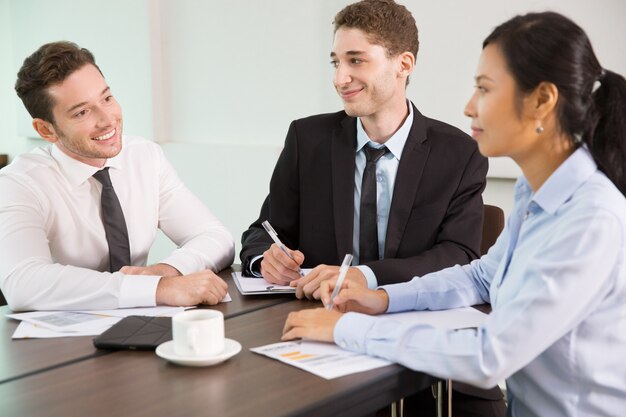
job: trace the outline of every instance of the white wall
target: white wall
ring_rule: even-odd
[[[15,112],[13,83],[11,81],[15,76],[11,59],[2,58],[0,61],[0,114],[2,118],[2,122],[0,122],[0,153],[12,155],[23,152],[22,142],[17,137],[17,121]],[[12,57],[12,26],[10,16],[10,4],[9,0],[0,0],[0,50],[4,56]]]
[[[312,114],[337,111],[342,107],[331,86],[332,72],[328,57],[332,43],[332,21],[336,12],[351,0],[183,0],[110,0],[105,3],[73,0],[0,0],[0,47],[4,53],[0,65],[0,153],[16,154],[37,143],[24,138],[31,135],[28,118],[13,91],[15,75],[24,58],[45,42],[61,39],[72,40],[93,51],[113,90],[124,109],[125,132],[139,134],[160,141],[181,176],[227,224],[238,242],[242,231],[256,218],[290,120]],[[469,122],[461,112],[472,91],[473,77],[483,38],[498,24],[518,13],[553,9],[573,18],[587,31],[603,66],[626,75],[626,50],[620,41],[626,38],[626,2],[622,0],[529,0],[522,2],[514,0],[437,1],[407,0],[402,2],[414,13],[420,33],[421,46],[408,94],[424,114],[438,118],[468,131]],[[512,200],[512,178],[518,171],[509,160],[493,160],[484,201],[502,206],[508,213]],[[161,237],[150,259],[155,261],[170,248]]]
[[[6,91],[9,98],[17,115],[17,130],[13,135],[17,134],[26,146],[40,145],[39,141],[31,142],[26,139],[37,137],[31,126],[31,119],[13,90],[17,72],[25,58],[45,43],[60,40],[69,40],[89,49],[93,53],[113,92],[122,104],[125,117],[125,131],[151,136],[153,132],[151,63],[150,50],[151,41],[148,8],[149,0],[109,0],[105,3],[76,0],[1,0],[6,6],[0,19],[8,21],[0,30],[9,32],[5,42],[9,46],[3,50],[2,66],[7,65],[11,70],[2,76],[2,93]],[[0,148],[5,146],[6,138],[0,138]]]

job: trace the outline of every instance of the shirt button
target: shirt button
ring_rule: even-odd
[[[377,182],[383,182],[383,177],[381,175],[377,175],[376,180],[377,178]]]

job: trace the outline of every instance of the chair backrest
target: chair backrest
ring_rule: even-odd
[[[502,209],[496,206],[490,205],[484,205],[484,217],[482,238],[481,245],[481,256],[487,253],[490,247],[494,244],[504,227],[504,213]]]

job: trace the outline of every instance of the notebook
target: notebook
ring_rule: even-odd
[[[154,350],[159,345],[167,341],[172,340],[172,334],[171,327],[172,317],[127,316],[97,337],[93,339],[94,346],[99,349],[118,350]]]

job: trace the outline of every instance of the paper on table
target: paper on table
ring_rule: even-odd
[[[239,290],[242,295],[267,294],[284,293],[295,293],[295,288],[288,285],[277,285],[269,282],[263,278],[251,277],[244,277],[241,272],[233,272],[232,275],[238,290]],[[303,273],[305,274],[309,273],[312,269],[302,269]]]
[[[7,317],[27,322],[36,325],[40,327],[59,332],[75,332],[90,331],[95,328],[114,325],[121,318],[132,315],[153,316],[171,316],[185,310],[185,307],[178,307],[160,306],[158,307],[118,309],[112,310],[61,311],[39,311],[23,313],[8,314]]]
[[[250,349],[251,351],[280,361],[304,370],[326,379],[331,379],[359,372],[367,371],[392,364],[392,362],[378,358],[373,357],[344,350],[333,344],[323,344],[323,352],[317,353],[303,353],[301,350],[301,341],[294,341],[290,342],[283,342]]]
[[[148,316],[172,316],[185,310],[195,308],[195,306],[191,307],[182,307],[160,306],[155,307],[145,307],[131,308],[108,310],[82,310],[78,312],[81,313],[114,317],[119,317],[121,318],[133,315]]]
[[[93,328],[74,332],[60,332],[40,327],[34,324],[22,321],[12,335],[12,339],[44,338],[74,337],[79,336],[95,336],[101,334],[111,326],[107,325],[103,327],[95,326]],[[114,318],[116,322],[122,319],[118,317]]]
[[[109,327],[119,321],[119,317],[115,317],[70,311],[38,311],[34,312],[13,314],[8,314],[7,317],[23,321],[52,331],[72,334],[77,332],[90,331],[95,328]]]
[[[295,287],[271,284],[263,278],[249,277],[243,277],[242,272],[233,272],[232,275],[237,288],[242,295],[262,294],[283,293],[295,293]]]
[[[158,306],[156,307],[136,308],[105,310],[59,311],[42,311],[8,314],[7,317],[22,321],[12,336],[13,339],[24,338],[39,338],[98,335],[106,330],[122,318],[133,315],[150,316],[163,316],[170,317],[191,307],[180,307]],[[229,302],[233,300],[228,293],[221,302]]]

